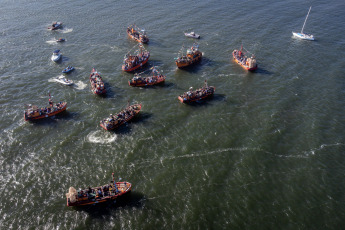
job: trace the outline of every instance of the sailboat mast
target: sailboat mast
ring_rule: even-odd
[[[307,15],[302,28],[301,33],[302,35],[303,33],[304,27],[310,12],[311,8],[311,5]]]

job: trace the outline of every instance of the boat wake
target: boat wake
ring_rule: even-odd
[[[237,76],[246,76],[246,74],[218,74],[219,77],[224,77]]]
[[[50,41],[46,41],[46,43],[51,44],[57,44],[56,40],[48,40]]]
[[[87,137],[88,141],[92,143],[107,144],[114,142],[117,138],[117,136],[118,135],[107,132],[104,132],[100,130],[101,131],[95,131],[88,134]]]
[[[58,76],[50,78],[49,80],[48,78],[48,82],[54,82],[55,84],[56,81],[54,79],[61,76],[65,76],[63,75],[58,75]]]
[[[69,33],[73,31],[73,28],[65,28],[59,31],[61,31],[61,32],[65,34],[65,33]]]
[[[115,52],[122,52],[122,49],[120,47],[116,46],[110,46],[110,49]]]
[[[79,82],[75,82],[75,84],[74,84],[76,89],[78,90],[82,90],[86,88],[87,86],[88,85],[81,81],[77,81]]]

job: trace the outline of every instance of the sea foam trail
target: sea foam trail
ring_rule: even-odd
[[[74,84],[76,89],[81,90],[85,89],[87,86],[88,85],[81,81],[77,81],[79,82],[75,82],[75,84]]]
[[[65,28],[59,31],[61,31],[61,32],[65,34],[65,33],[69,33],[73,31],[73,28]]]
[[[54,45],[52,44],[57,44],[56,40],[48,40],[50,41],[46,41],[46,43],[50,44]]]
[[[101,131],[96,131],[92,132],[87,135],[87,140],[92,143],[106,144],[114,142],[117,138],[117,135],[107,132],[100,130]]]
[[[62,76],[64,75],[58,75],[58,76],[50,78],[49,80],[48,78],[48,82],[55,82],[55,80],[54,79],[58,77]]]

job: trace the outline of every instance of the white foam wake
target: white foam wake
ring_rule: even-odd
[[[89,142],[94,143],[104,144],[108,144],[113,142],[117,139],[117,135],[113,133],[107,132],[102,131],[104,130],[98,130],[100,131],[95,131],[88,134],[87,138]]]
[[[50,78],[49,80],[48,78],[48,82],[56,82],[53,80],[57,77],[64,76],[62,75],[58,75],[58,76]]]
[[[73,28],[64,28],[61,30],[59,30],[63,33],[69,33],[73,31]]]
[[[50,41],[46,41],[46,43],[51,44],[57,44],[56,40],[48,40]]]
[[[79,90],[82,90],[86,88],[87,86],[88,85],[81,81],[77,81],[79,82],[75,82],[75,88]]]

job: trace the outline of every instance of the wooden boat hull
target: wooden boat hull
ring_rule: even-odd
[[[250,68],[246,65],[244,64],[236,57],[235,52],[235,51],[233,51],[233,58],[237,64],[238,64],[244,68],[245,69],[249,71],[255,71],[258,67],[257,63],[255,66],[256,67]]]
[[[144,39],[141,39],[139,36],[139,38],[135,36],[131,33],[127,31],[128,36],[136,41],[141,43],[146,44],[150,41],[149,40],[148,38]]]
[[[100,196],[88,196],[88,194],[83,194],[85,195],[81,197],[77,197],[78,201],[72,203],[68,197],[67,198],[67,206],[70,207],[77,206],[81,206],[92,205],[106,202],[115,200],[122,196],[131,192],[132,185],[128,182],[116,182],[116,186],[117,186],[119,191],[118,193],[112,192],[113,193],[109,192],[107,196],[98,197]],[[92,188],[92,189],[97,191],[100,187],[95,187],[97,188]]]
[[[37,116],[33,117],[28,117],[25,111],[24,115],[24,120],[27,121],[37,120],[42,119],[56,115],[66,110],[67,106],[67,102],[63,102],[62,105],[63,105],[60,109],[53,112]]]
[[[182,103],[191,103],[193,102],[202,100],[208,98],[212,97],[214,95],[215,87],[210,86],[211,89],[212,87],[213,91],[211,93],[207,93],[207,94],[201,96],[195,97],[188,99],[184,98],[180,96],[178,96],[179,101]]]
[[[127,69],[126,70],[125,65],[122,66],[122,70],[126,72],[131,72],[145,65],[148,61],[149,57],[148,57],[139,64],[131,68]]]
[[[126,119],[118,123],[117,124],[110,127],[108,127],[106,123],[105,123],[103,119],[100,123],[100,125],[101,127],[108,131],[111,130],[113,130],[124,124],[135,117],[140,111],[142,106],[141,104],[136,104],[131,106],[137,106],[139,107],[138,111],[135,111],[135,114],[131,116],[130,116]]]
[[[106,94],[106,90],[105,89],[102,91],[93,90],[92,92],[97,95],[105,95]]]
[[[159,78],[158,77],[157,81],[153,82],[139,82],[139,83],[132,80],[128,81],[129,85],[135,87],[142,87],[154,85],[161,84],[165,82],[165,78],[167,77],[164,76]]]
[[[202,53],[200,52],[196,55],[197,56],[189,59],[187,60],[189,61],[179,62],[177,59],[175,62],[177,67],[180,68],[185,68],[189,66],[193,65],[201,61],[202,59]]]

